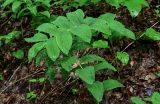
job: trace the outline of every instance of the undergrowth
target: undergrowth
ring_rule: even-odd
[[[73,77],[75,81],[81,79],[86,87],[96,100],[98,102],[102,102],[104,92],[118,88],[123,88],[125,84],[121,83],[120,79],[111,79],[109,78],[102,81],[96,80],[95,76],[98,71],[105,70],[109,70],[113,72],[119,71],[117,70],[119,69],[114,66],[106,59],[96,54],[86,54],[82,56],[78,56],[75,54],[79,51],[84,51],[88,49],[111,49],[110,44],[114,41],[120,39],[124,39],[128,38],[133,43],[138,40],[144,37],[151,40],[158,41],[160,40],[160,33],[151,27],[149,28],[139,37],[133,32],[120,22],[116,20],[116,15],[112,13],[108,13],[102,14],[97,18],[93,17],[88,17],[83,10],[78,8],[88,5],[95,5],[99,2],[103,2],[104,1],[98,0],[1,0],[1,19],[6,18],[9,14],[15,19],[21,19],[26,16],[32,16],[32,27],[34,30],[34,36],[22,39],[25,41],[33,44],[28,53],[28,62],[30,63],[34,61],[36,66],[40,66],[42,60],[47,68],[46,77],[39,80],[32,79],[30,82],[42,82],[47,79],[52,84],[54,84],[55,77],[55,73],[59,72],[63,74],[66,78]],[[145,0],[104,0],[105,3],[107,3],[113,6],[117,9],[121,7],[126,7],[132,17],[133,18],[137,16],[143,7],[149,8],[149,3]],[[22,35],[21,30],[14,30],[7,34],[0,35],[1,44],[9,45],[13,45],[13,40]],[[127,65],[129,61],[129,56],[125,50],[120,50],[115,53],[115,60],[119,60],[123,65]],[[51,14],[50,10],[52,6],[59,6],[63,8],[67,12],[65,16],[56,16]],[[18,59],[24,59],[24,52],[21,48],[11,54]],[[29,92],[31,93],[27,93],[27,99],[34,99],[37,95],[33,92]],[[132,97],[131,100],[137,104],[141,103],[136,103],[137,101],[142,102],[141,104],[144,104],[144,101],[140,101],[140,99],[136,97]],[[155,92],[152,98],[145,98],[145,100],[155,102],[154,96],[160,96]],[[102,34],[102,39],[96,39],[100,34]],[[70,11],[71,8],[77,9],[71,13]],[[157,102],[152,104],[158,104]]]

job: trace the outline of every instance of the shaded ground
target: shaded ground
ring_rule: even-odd
[[[25,43],[23,40],[24,37],[28,37],[32,32],[30,24],[32,18],[28,17],[24,17],[22,21],[14,20],[9,17],[4,20],[0,20],[1,26],[0,34],[5,34],[15,29],[19,29],[22,27],[24,32],[23,36],[15,41],[15,43],[12,47],[10,46],[3,45],[0,51],[0,72],[4,76],[4,80],[0,82],[0,104],[96,104],[92,97],[88,92],[81,81],[73,79],[69,79],[65,81],[57,78],[56,82],[52,86],[49,82],[29,84],[28,80],[32,78],[38,78],[45,75],[45,66],[35,67],[33,63],[29,65],[26,58],[22,60],[18,60],[12,57],[10,52],[22,47],[25,51],[27,57],[27,51],[30,44]],[[108,71],[102,71],[96,74],[96,78],[100,80],[110,78],[117,79],[126,86],[123,88],[116,89],[112,91],[106,92],[103,100],[100,104],[131,104],[130,99],[131,96],[147,97],[151,95],[155,91],[160,91],[160,77],[157,76],[157,73],[160,73],[160,43],[147,40],[143,38],[134,43],[134,44],[128,47],[125,51],[129,53],[130,57],[130,64],[124,66],[118,62],[114,61],[114,51],[123,50],[128,45],[132,42],[126,39],[124,40],[112,42],[112,50],[89,50],[88,53],[96,53],[104,57],[115,65],[119,70],[116,74]],[[109,11],[117,14],[117,19],[122,22],[126,26],[132,30],[137,33],[137,37],[143,33],[146,29],[152,26],[156,23],[154,27],[157,31],[160,31],[160,23],[158,23],[160,19],[156,15],[154,11],[155,4],[153,3],[150,9],[144,9],[139,16],[133,19],[132,19],[129,14],[127,10],[122,8],[117,11],[114,8],[102,3],[99,4],[95,7],[90,6],[83,8],[88,16],[93,16],[97,17],[101,14]],[[38,94],[38,98],[34,101],[30,101],[26,99],[26,93],[30,91],[34,91]],[[60,8],[55,14],[66,14]],[[79,89],[78,93],[73,94],[72,89]],[[55,12],[58,9],[52,8]]]

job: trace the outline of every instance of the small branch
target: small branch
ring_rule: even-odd
[[[122,51],[122,52],[126,50],[128,48],[134,43],[145,35],[145,31],[144,33],[140,35],[137,39],[126,46]],[[160,21],[157,22],[150,27],[151,28],[158,24],[159,22]]]

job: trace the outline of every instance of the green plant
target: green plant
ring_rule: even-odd
[[[31,92],[28,92],[26,97],[28,98],[26,99],[33,100],[37,98],[37,94],[33,91],[29,91]]]
[[[151,104],[159,104],[160,102],[160,93],[158,92],[154,92],[152,96],[148,98],[141,99],[138,97],[131,97],[131,101],[135,104],[147,104],[143,101],[149,101],[153,103]]]
[[[4,79],[2,74],[0,74],[0,81],[2,81]]]
[[[155,11],[160,18],[160,5],[157,5]]]
[[[138,97],[131,97],[131,100],[133,104],[145,104],[145,102],[143,101],[141,101],[143,100]]]
[[[119,8],[122,4],[122,6],[126,6],[129,11],[131,15],[131,16],[136,17],[138,15],[142,8],[142,5],[148,7],[149,7],[149,5],[147,1],[145,0],[106,0],[106,2],[116,7],[117,8]]]
[[[126,63],[127,65],[129,61],[129,57],[128,53],[124,52],[117,52],[116,54],[116,58],[122,62],[122,63],[126,65]]]
[[[6,35],[4,35],[0,36],[0,42],[4,41],[5,44],[7,44],[11,43],[12,40],[20,36],[21,34],[21,32],[19,31],[13,31],[11,32]],[[3,43],[0,44],[1,46],[2,44]]]
[[[144,98],[145,101],[149,101],[153,103],[151,104],[159,104],[160,102],[160,93],[158,92],[154,92],[152,96],[148,98]]]
[[[12,52],[12,54],[15,58],[19,59],[23,59],[24,55],[24,51],[21,49],[18,50],[14,52]]]
[[[105,0],[105,2],[111,5],[116,7],[117,9],[122,6],[128,7],[127,8],[129,11],[132,17],[136,17],[138,15],[142,8],[142,6],[149,7],[149,5],[147,1],[145,0]],[[56,0],[56,2],[54,4],[62,5],[63,7],[63,9],[68,9],[73,7],[75,8],[79,8],[77,7],[87,5],[91,4],[95,4],[103,0],[59,0],[61,1],[57,0],[59,1]],[[69,5],[67,5],[65,4],[69,3]]]
[[[53,0],[55,1],[54,4],[54,5],[58,6],[58,5],[62,6],[64,10],[66,10],[72,8],[77,8],[83,6],[85,6],[91,4],[95,4],[101,1],[102,0]]]
[[[158,32],[152,28],[148,28],[145,33],[145,36],[150,39],[155,41],[159,41],[160,39],[160,32]]]
[[[35,79],[30,79],[29,82],[32,83],[41,83],[45,82],[46,78],[42,77],[41,78]]]
[[[47,77],[48,77],[50,81],[54,80],[55,70],[57,69],[51,66],[61,66],[61,71],[69,74],[71,72],[75,72],[75,73],[85,84],[88,89],[99,103],[102,99],[104,91],[109,90],[111,90],[118,87],[124,87],[123,85],[116,80],[110,79],[106,80],[102,82],[98,81],[95,80],[95,75],[97,71],[105,69],[109,69],[113,71],[117,71],[118,70],[103,58],[93,54],[85,55],[81,57],[78,57],[73,54],[76,50],[84,49],[89,48],[109,48],[107,41],[101,41],[103,40],[95,41],[91,38],[96,35],[100,32],[103,34],[104,38],[108,39],[113,35],[116,33],[119,37],[121,37],[125,36],[132,39],[135,39],[135,36],[133,32],[125,28],[125,26],[119,22],[115,20],[115,15],[110,13],[104,14],[97,18],[88,17],[84,18],[85,16],[82,10],[79,9],[74,12],[67,13],[66,17],[62,16],[58,16],[55,20],[50,23],[45,23],[37,27],[38,32],[33,37],[29,38],[25,38],[25,41],[35,43],[30,49],[28,53],[28,58],[30,63],[35,56],[37,65],[40,61],[45,60],[46,64],[48,67]],[[85,47],[81,46],[77,46],[84,43]],[[77,64],[77,66],[73,67],[74,64]]]
[[[50,1],[52,0],[33,0],[35,1],[29,0],[8,0],[1,2],[3,3],[2,6],[3,8],[7,8],[11,9],[11,12],[13,12],[17,18],[18,18],[25,15],[32,14],[34,16],[38,15],[36,14],[40,14],[44,15],[49,16],[49,12],[48,12],[50,5]],[[43,10],[42,8],[40,12],[38,8],[38,7],[43,7]],[[11,8],[9,7],[11,4]]]

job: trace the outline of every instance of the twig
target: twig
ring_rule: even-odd
[[[51,94],[55,91],[62,89],[69,85],[70,85],[77,81],[79,78],[76,79],[62,87],[61,87],[58,89],[57,88],[64,82],[59,83],[56,88],[52,89],[46,96],[42,98],[41,102],[42,102]],[[56,89],[57,89],[57,90],[56,90]]]
[[[27,75],[27,76],[20,79],[14,82],[9,85],[3,90],[0,92],[0,94],[1,94],[11,86],[22,80],[23,80],[35,74],[36,74],[42,70],[39,70],[34,73],[29,75]]]
[[[9,81],[10,82],[18,70],[19,70],[21,66],[22,65],[18,66],[10,78]]]
[[[0,26],[2,27],[10,20],[12,16],[11,16]]]
[[[140,35],[137,39],[126,46],[122,51],[122,52],[126,50],[128,48],[134,43],[145,35],[145,33],[144,33]],[[157,22],[150,27],[151,28],[158,24],[159,22],[160,21]]]

